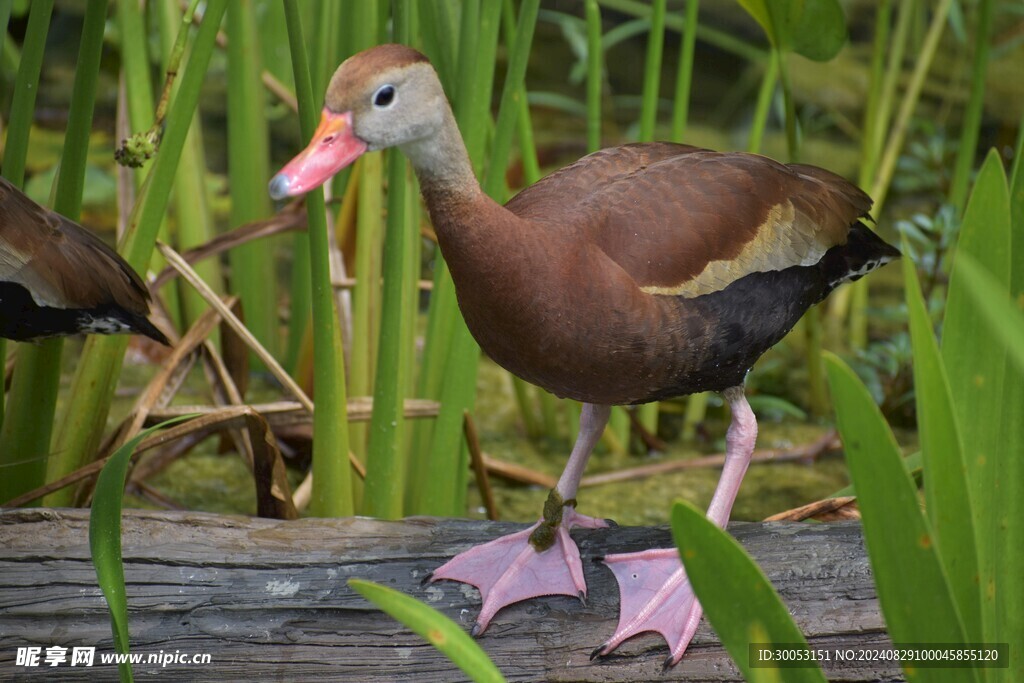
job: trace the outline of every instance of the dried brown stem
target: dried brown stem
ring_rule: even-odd
[[[844,496],[835,498],[830,498],[817,501],[769,516],[763,521],[803,521],[811,518],[821,521],[834,521],[840,519],[860,519],[860,514],[855,504],[856,496]]]
[[[489,520],[499,520],[499,515],[494,498],[479,441],[478,435],[474,421],[469,411],[464,411],[464,430],[477,485]]]

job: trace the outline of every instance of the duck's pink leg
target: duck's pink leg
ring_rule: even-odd
[[[618,626],[611,638],[594,651],[591,658],[608,654],[628,638],[646,631],[659,632],[668,642],[670,653],[665,662],[666,668],[679,662],[696,630],[703,612],[686,577],[677,549],[672,548],[606,556],[603,560],[616,577],[620,592],[620,617]],[[722,474],[707,513],[708,518],[721,527],[725,527],[753,451],[757,432],[756,419],[745,398],[742,387],[733,387],[724,392],[732,410],[732,421],[727,434],[727,451]]]
[[[484,604],[471,633],[476,636],[486,629],[493,616],[504,606],[533,597],[563,594],[585,598],[586,586],[578,549],[568,532],[572,527],[596,528],[608,526],[606,521],[575,513],[575,497],[581,477],[592,450],[603,431],[610,413],[610,407],[585,404],[581,414],[579,435],[566,466],[556,486],[549,494],[541,521],[527,529],[470,549],[458,555],[432,573],[428,580],[448,579],[472,584],[480,590]]]

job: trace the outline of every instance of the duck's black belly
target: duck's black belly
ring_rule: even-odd
[[[818,265],[747,275],[721,291],[687,300],[679,300],[677,305],[684,310],[684,316],[695,316],[708,322],[707,332],[699,342],[699,348],[688,367],[674,365],[669,371],[666,383],[655,388],[640,402],[645,402],[705,391],[719,391],[742,384],[747,373],[762,354],[781,340],[793,327],[808,309],[826,296],[831,289]]]

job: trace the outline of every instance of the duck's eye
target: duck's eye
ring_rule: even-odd
[[[391,105],[395,98],[396,91],[393,85],[388,84],[380,87],[374,94],[372,100],[375,107],[381,108],[385,108]]]

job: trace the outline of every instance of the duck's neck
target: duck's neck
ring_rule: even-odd
[[[441,124],[434,135],[404,144],[401,149],[410,161],[419,179],[422,191],[433,214],[436,202],[451,205],[476,202],[484,196],[475,175],[464,143],[450,108],[446,104]]]

